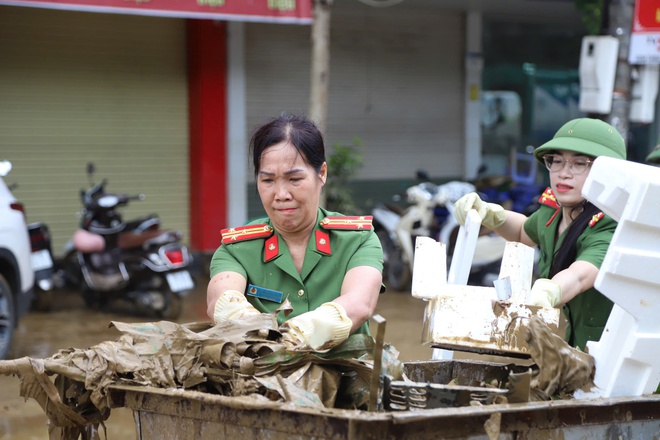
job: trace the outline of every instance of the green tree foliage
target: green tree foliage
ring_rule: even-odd
[[[605,0],[575,0],[576,9],[582,14],[582,21],[590,35],[599,35],[602,29],[603,11]]]
[[[362,143],[359,138],[354,138],[352,144],[348,145],[340,143],[333,145],[332,152],[327,156],[328,170],[328,178],[325,187],[325,192],[326,208],[331,211],[340,212],[347,215],[356,215],[358,210],[353,198],[352,191],[349,185],[351,180],[362,164],[362,156],[361,151]]]

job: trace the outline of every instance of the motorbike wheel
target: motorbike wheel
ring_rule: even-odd
[[[97,311],[101,310],[105,305],[105,296],[100,293],[89,288],[85,286],[81,290],[82,295],[86,305],[89,309]]]
[[[52,308],[53,302],[53,298],[54,294],[52,290],[46,291],[36,288],[35,293],[31,306],[32,310],[39,312],[49,312]]]
[[[386,282],[389,287],[395,290],[405,290],[410,288],[411,274],[409,264],[403,260],[402,249],[393,242],[386,231],[381,230],[376,232],[380,241],[383,252],[383,258],[384,266],[383,271]]]
[[[170,290],[166,285],[161,291],[161,293],[163,296],[164,303],[164,307],[156,311],[156,314],[158,318],[166,320],[175,320],[181,316],[183,309],[182,298],[178,295]]]
[[[392,289],[400,291],[405,290],[410,290],[411,286],[412,276],[409,264],[402,259],[402,253],[401,249],[399,249],[390,257],[390,264],[387,275],[387,280],[388,284]]]
[[[8,353],[14,333],[16,316],[15,315],[14,298],[10,287],[5,278],[0,274],[0,359],[5,359]]]
[[[76,252],[71,252],[64,256],[61,262],[56,267],[56,279],[60,287],[78,289],[84,282],[81,269],[78,260],[78,256]]]

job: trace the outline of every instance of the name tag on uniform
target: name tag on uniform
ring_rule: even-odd
[[[255,297],[272,302],[281,303],[283,298],[283,293],[273,290],[262,287],[260,287],[250,284],[247,290],[247,295]]]

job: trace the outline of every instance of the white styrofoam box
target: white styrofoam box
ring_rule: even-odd
[[[629,117],[631,122],[646,123],[651,123],[654,121],[655,105],[658,91],[660,76],[660,65],[638,65],[636,69],[637,74],[632,76],[633,78],[631,97],[631,104]]]
[[[585,197],[609,215],[619,221],[595,282],[595,287],[615,303],[600,341],[587,343],[588,352],[594,356],[596,365],[595,383],[597,387],[594,392],[603,397],[626,396],[635,396],[655,391],[660,379],[660,305],[660,168],[607,157],[599,157],[595,161],[585,182],[582,192]]]
[[[657,214],[660,206],[660,168],[654,166],[632,162],[620,159],[601,156],[595,159],[582,190],[582,195],[597,206],[607,214],[618,221],[622,218],[626,209],[632,210],[627,216],[630,220],[652,226],[660,226],[660,218]]]
[[[521,243],[515,242],[507,242],[506,244],[499,275],[499,279],[509,278],[511,286],[511,294],[510,301],[514,303],[518,303],[529,304],[529,299],[528,297],[531,290],[531,282],[533,273],[534,259],[534,249]]]
[[[609,250],[595,281],[595,287],[608,298],[632,315],[638,322],[639,331],[650,332],[660,332],[660,293],[660,285],[636,279],[624,271],[629,265],[617,265],[616,257],[611,259]],[[636,260],[638,265],[647,265],[639,256]],[[652,271],[659,271],[656,258],[656,264]],[[631,254],[630,263],[636,261]]]
[[[464,225],[460,227],[458,233],[450,266],[448,275],[447,282],[453,284],[459,284],[463,285],[467,284],[474,257],[478,237],[481,226],[481,218],[475,209],[470,209],[467,213]]]
[[[614,84],[618,54],[619,42],[616,37],[604,35],[600,36],[583,36],[579,63],[580,89],[579,109],[584,112],[607,114],[611,111]]]
[[[586,180],[582,191],[584,196],[613,217],[619,222],[595,282],[596,288],[638,320],[640,329],[654,331],[660,330],[660,321],[653,318],[660,315],[660,232],[660,168],[607,157],[599,157],[595,161]]]
[[[426,345],[477,347],[507,353],[521,353],[528,349],[523,338],[518,336],[523,335],[530,316],[537,316],[554,329],[558,329],[559,325],[560,310],[556,308],[532,308],[525,304],[530,289],[534,258],[534,250],[522,243],[507,242],[498,279],[506,279],[511,289],[510,298],[505,305],[498,304],[498,292],[494,287],[474,286],[448,282],[434,288],[430,284],[442,282],[434,272],[438,260],[437,253],[445,249],[432,244],[432,239],[417,240],[417,252],[415,258],[415,269],[413,275],[413,296],[424,299],[430,298],[425,310],[422,335],[422,343]],[[434,359],[446,359],[447,349],[434,354]]]
[[[413,270],[412,285],[411,292],[412,296],[419,299],[428,300],[432,299],[440,294],[443,288],[447,283],[447,265],[446,248],[444,243],[437,241],[430,237],[417,236],[415,244],[415,248]]]
[[[637,327],[638,321],[615,303],[600,342],[591,341],[587,343],[588,352],[596,359],[596,371],[594,381],[597,388],[593,390],[597,396],[612,397],[634,396],[653,393],[660,382],[660,364],[658,360],[657,351],[660,346],[660,333],[641,333]]]

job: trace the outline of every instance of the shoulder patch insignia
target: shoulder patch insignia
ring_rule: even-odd
[[[233,228],[223,229],[221,232],[222,240],[222,244],[227,244],[261,238],[269,237],[273,232],[273,228],[266,224],[255,224],[253,225],[249,225]]]
[[[360,230],[370,230],[373,228],[372,223],[373,216],[327,216],[320,222],[320,226],[326,229]]]
[[[557,201],[551,188],[549,186],[542,194],[538,200],[540,204],[552,207],[553,208],[558,208],[560,207]]]
[[[603,212],[596,213],[598,214],[593,215],[589,223],[589,227],[594,227],[598,221],[604,217],[605,216]]]

